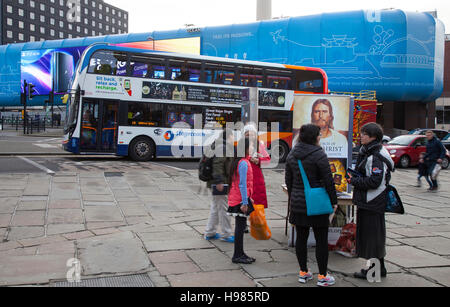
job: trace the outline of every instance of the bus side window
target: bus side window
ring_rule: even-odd
[[[178,61],[172,61],[170,62],[171,80],[179,81],[192,82],[199,82],[200,78],[201,66],[201,62],[195,62],[186,60],[182,62]]]
[[[146,76],[144,77],[155,79],[165,79],[165,64],[163,59],[157,58],[146,58],[146,63],[148,63],[148,71]]]
[[[298,90],[300,91],[311,92],[322,92],[323,90],[323,84],[321,79],[317,79],[319,80],[314,80],[300,81],[298,86]]]
[[[133,126],[159,127],[163,119],[162,116],[162,105],[157,103],[146,103],[128,102],[128,125]]]
[[[235,84],[235,71],[228,68],[234,68],[232,67],[223,67],[225,68],[215,71],[214,76],[214,83],[219,84],[231,85]]]
[[[267,78],[267,87],[269,88],[287,90],[292,90],[292,78],[288,75],[276,74],[278,75],[268,75]]]
[[[147,62],[147,58],[143,56],[136,55],[132,55],[130,58],[130,72],[132,77],[146,77],[147,75],[149,66]]]
[[[263,87],[263,74],[262,70],[254,67],[240,67],[240,79],[238,83],[242,86],[257,87]]]

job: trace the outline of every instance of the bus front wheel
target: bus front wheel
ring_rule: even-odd
[[[130,157],[135,161],[140,161],[138,162],[147,161],[155,157],[155,146],[152,140],[148,138],[144,137],[138,137],[131,142],[129,152]]]

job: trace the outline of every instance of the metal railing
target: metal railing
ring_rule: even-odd
[[[356,98],[354,99],[363,100],[377,100],[376,95],[376,91],[364,90],[363,91],[357,92],[331,92],[332,94],[339,95],[346,95],[353,96]]]
[[[37,118],[29,117],[25,120],[20,116],[16,116],[10,115],[12,116],[0,116],[0,125],[2,128],[2,130],[19,131],[19,129],[25,131],[25,134],[30,134],[44,132],[51,126],[51,118],[47,117],[41,118]],[[61,128],[61,121],[54,120],[53,127],[57,128]],[[25,130],[23,128],[25,124]]]

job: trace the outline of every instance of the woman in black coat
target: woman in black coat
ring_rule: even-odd
[[[356,165],[356,171],[362,176],[349,176],[347,181],[354,186],[353,197],[353,201],[357,208],[356,253],[358,257],[366,259],[371,259],[375,258],[379,260],[381,265],[381,276],[385,277],[387,273],[384,263],[384,258],[386,254],[385,244],[386,238],[385,213],[386,201],[386,185],[390,179],[390,172],[394,170],[394,164],[388,152],[382,145],[383,130],[378,124],[374,123],[365,124],[361,129],[361,146]],[[353,275],[357,278],[366,279],[367,275],[368,269],[363,269]]]
[[[335,283],[334,279],[331,275],[327,274],[328,254],[328,237],[329,215],[307,216],[305,195],[303,182],[298,162],[300,159],[311,187],[325,187],[328,194],[333,205],[337,205],[337,196],[328,159],[325,153],[319,144],[320,136],[320,127],[310,124],[301,127],[300,132],[300,140],[289,154],[286,161],[285,180],[287,186],[290,202],[290,214],[289,219],[290,223],[296,226],[297,235],[296,246],[296,254],[300,267],[299,282],[304,283],[312,279],[312,274],[308,271],[307,264],[307,243],[310,227],[314,228],[313,229],[316,241],[316,256],[319,268],[318,286],[329,286]]]

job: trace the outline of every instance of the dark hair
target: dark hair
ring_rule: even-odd
[[[383,130],[381,126],[379,124],[372,122],[373,123],[368,123],[364,125],[361,129],[361,134],[363,133],[369,136],[370,137],[375,137],[378,142],[381,142],[383,138]]]
[[[299,137],[301,142],[312,145],[316,145],[317,141],[317,138],[320,134],[320,127],[316,125],[312,124],[305,124],[307,125],[303,125],[300,129],[300,133]]]
[[[232,160],[230,164],[230,168],[228,181],[229,187],[230,189],[234,177],[237,171],[240,160],[247,155],[248,155],[250,146],[250,141],[249,137],[244,137],[239,140],[237,147],[234,148],[234,155]],[[242,149],[243,148],[245,149],[245,153],[243,156]]]
[[[320,104],[323,104],[327,106],[330,114],[330,120],[329,127],[330,129],[334,129],[334,127],[333,123],[334,119],[333,108],[330,101],[327,99],[317,99],[312,106],[311,113],[311,122],[314,122],[314,116],[313,118],[314,113],[314,109]]]

